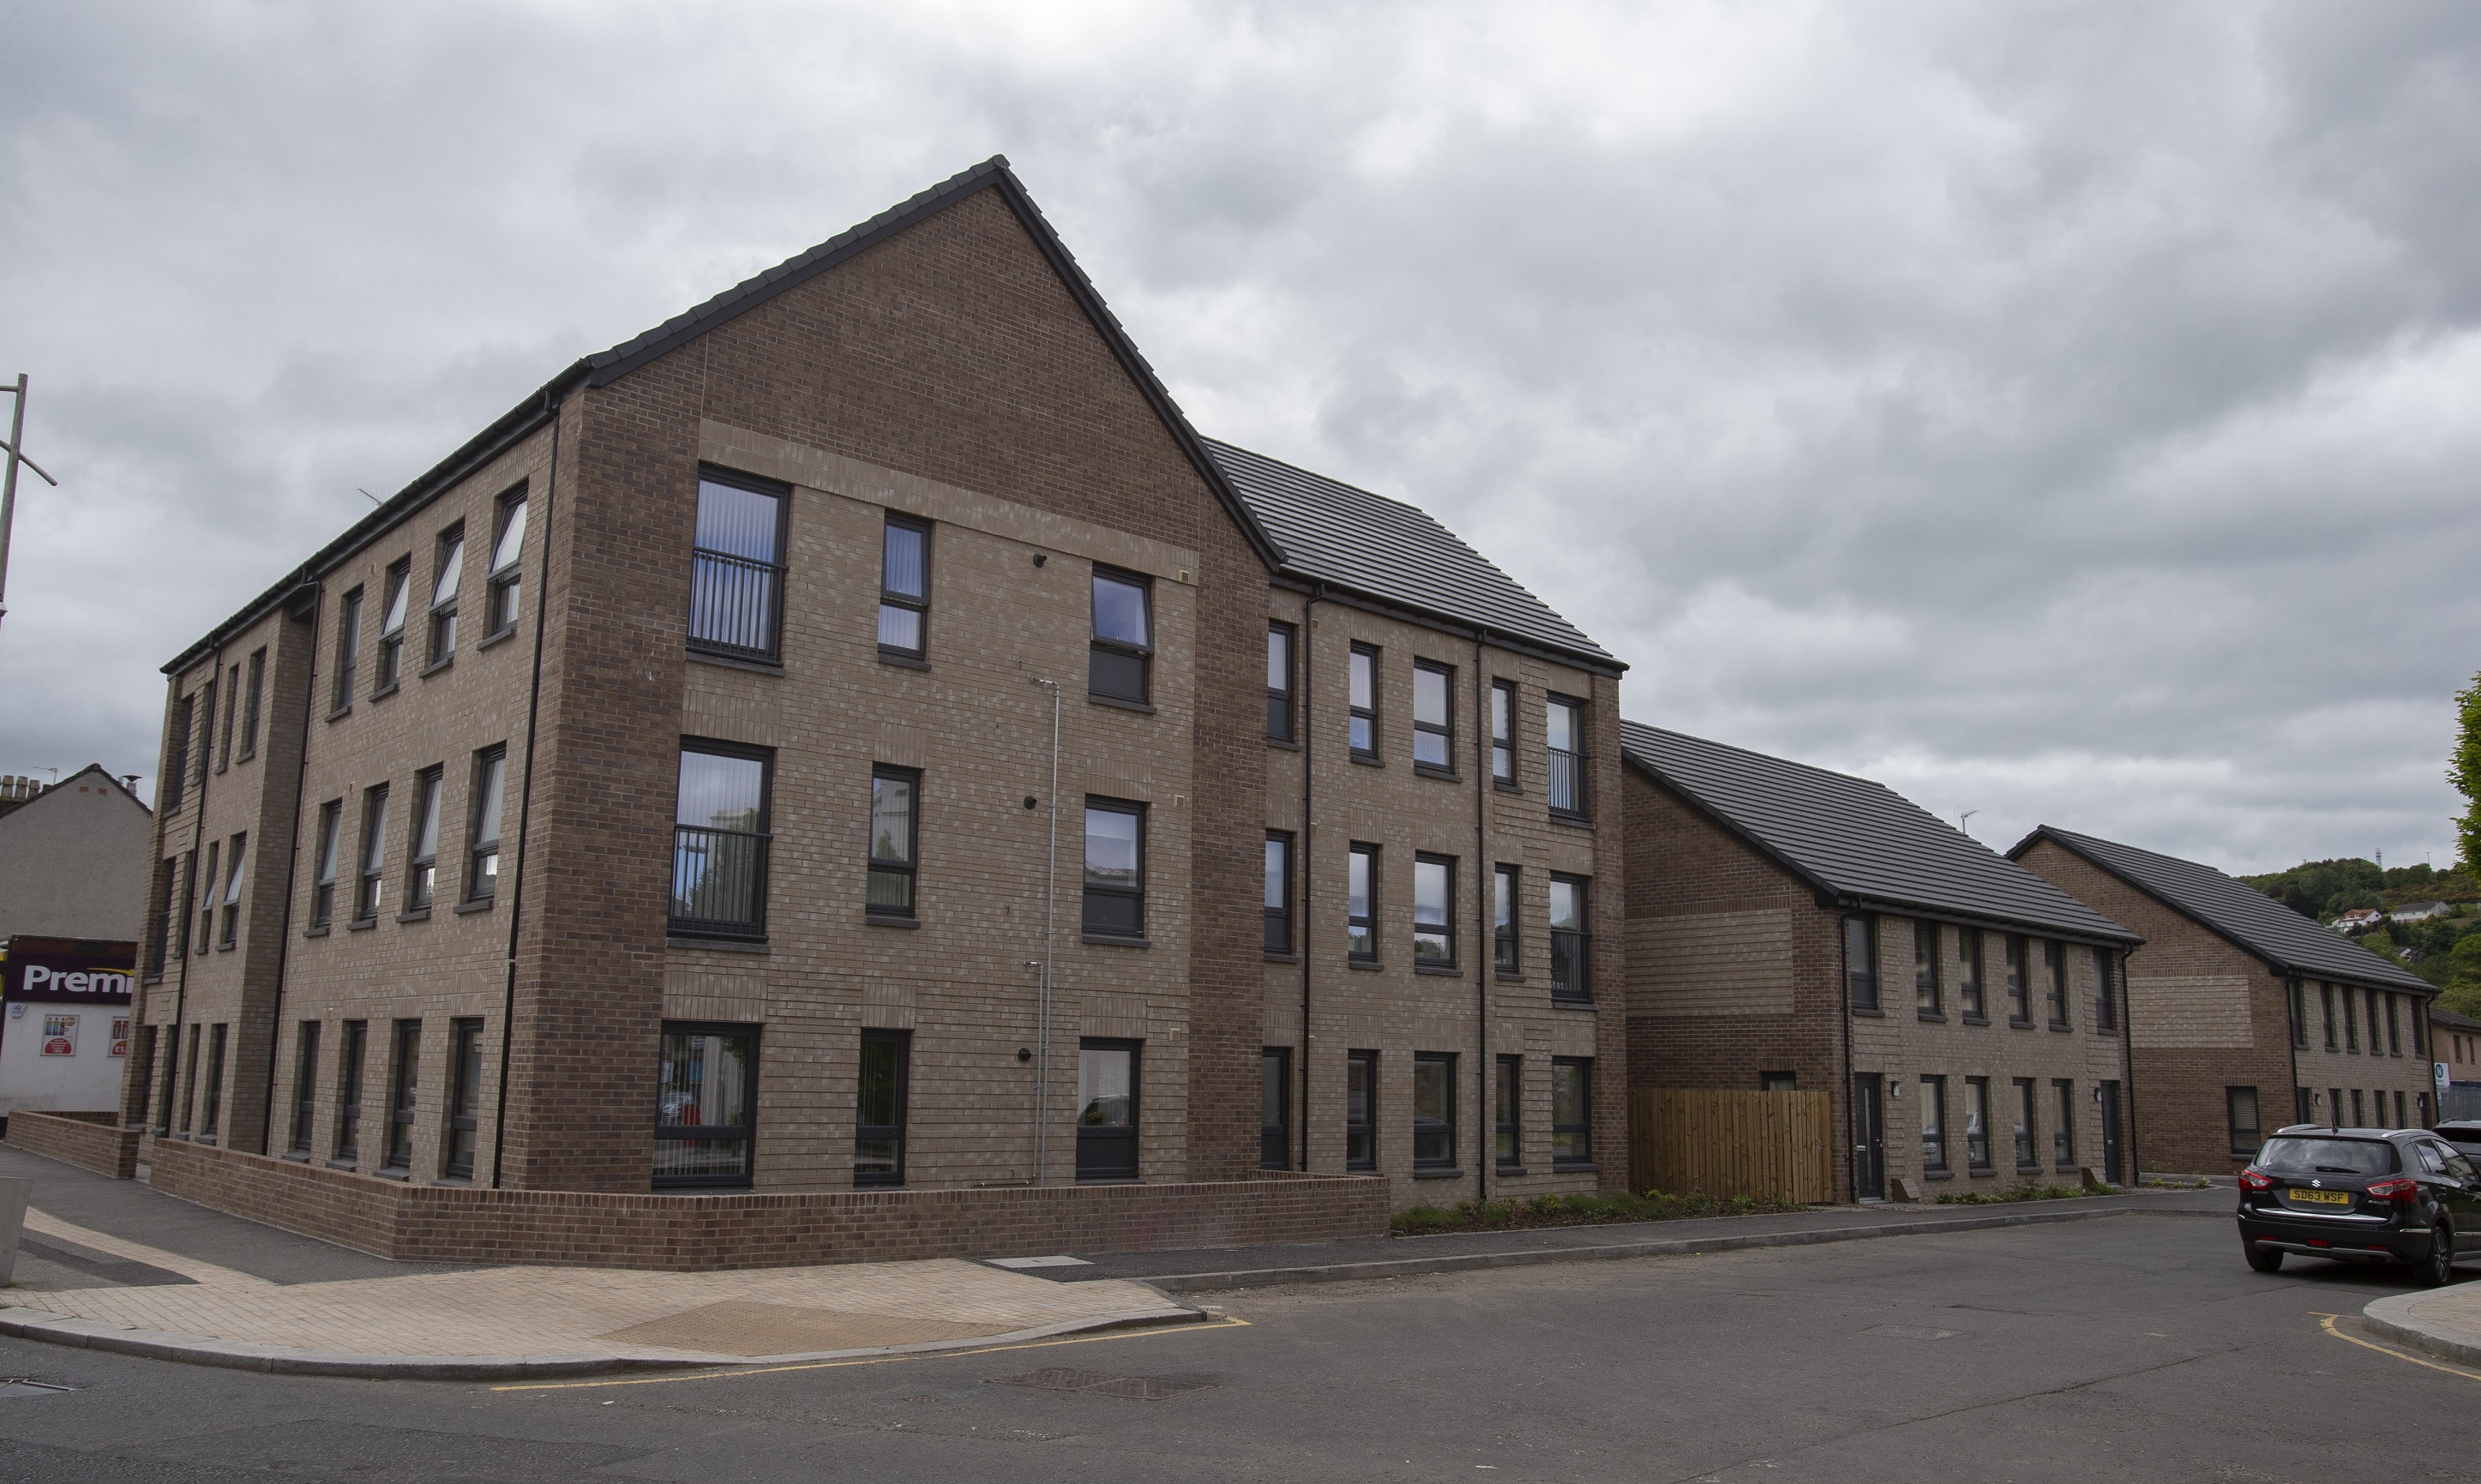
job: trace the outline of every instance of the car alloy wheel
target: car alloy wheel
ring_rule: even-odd
[[[2283,1265],[2285,1255],[2282,1249],[2268,1246],[2253,1241],[2244,1242],[2244,1253],[2249,1265],[2258,1272],[2268,1273],[2279,1271]]]
[[[2445,1224],[2433,1228],[2431,1252],[2416,1270],[2422,1287],[2437,1288],[2445,1286],[2453,1282],[2453,1234]]]

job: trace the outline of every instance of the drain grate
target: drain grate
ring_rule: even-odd
[[[1050,1367],[1014,1376],[991,1379],[987,1384],[1103,1395],[1145,1401],[1158,1401],[1216,1388],[1219,1382],[1191,1376],[1135,1377],[1059,1367]]]

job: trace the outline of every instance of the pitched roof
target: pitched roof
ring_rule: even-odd
[[[91,784],[92,794],[108,795],[118,794],[143,814],[151,815],[152,811],[122,780],[108,772],[98,763],[89,765],[68,777],[49,785],[32,797],[16,802],[10,808],[0,811],[0,820],[14,818],[39,806],[59,794],[65,804],[71,785],[80,785],[74,792],[87,793]]]
[[[1335,586],[1421,614],[1491,630],[1495,635],[1531,642],[1604,670],[1623,669],[1614,657],[1418,507],[1370,492],[1221,441],[1208,438],[1206,446],[1231,484],[1282,551],[1279,570],[1290,576]]]
[[[2429,1009],[2429,1015],[2432,1023],[2461,1031],[2481,1030],[2481,1020],[2442,1008],[2433,1002]]]
[[[2436,987],[2405,969],[2355,944],[2244,883],[2206,865],[2043,824],[2011,848],[2008,857],[2015,859],[2046,838],[2168,905],[2273,966],[2279,972],[2434,995]]]
[[[1626,720],[1620,727],[1624,758],[1819,892],[1844,905],[1916,909],[1943,916],[2120,944],[2135,944],[2142,939],[2013,861],[2001,856],[1879,783]]]

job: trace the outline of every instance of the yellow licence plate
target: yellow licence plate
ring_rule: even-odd
[[[2292,1189],[2286,1193],[2289,1200],[2300,1203],[2333,1205],[2349,1205],[2353,1198],[2349,1192],[2338,1191]]]

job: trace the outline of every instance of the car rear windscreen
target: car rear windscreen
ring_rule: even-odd
[[[2323,1174],[2378,1175],[2396,1173],[2400,1167],[2395,1148],[2390,1142],[2380,1140],[2282,1136],[2267,1141],[2256,1162],[2260,1169],[2277,1173],[2309,1175]]]

